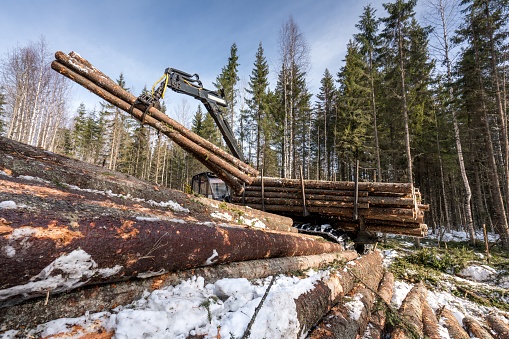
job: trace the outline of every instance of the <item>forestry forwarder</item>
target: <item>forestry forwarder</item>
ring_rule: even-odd
[[[418,205],[416,201],[420,199],[420,193],[410,184],[410,193],[392,192],[388,195],[395,197],[396,203],[385,204],[391,197],[384,196],[386,188],[374,188],[376,183],[359,183],[357,178],[354,183],[345,182],[329,191],[321,187],[328,182],[315,182],[303,180],[287,179],[271,178],[278,181],[272,191],[264,194],[264,177],[258,178],[254,184],[244,189],[249,189],[251,194],[248,202],[245,190],[241,197],[234,194],[231,198],[228,187],[210,171],[194,175],[192,184],[193,191],[217,200],[230,200],[234,203],[248,206],[291,217],[296,228],[301,232],[321,235],[338,242],[346,242],[345,233],[356,242],[356,247],[363,248],[365,244],[375,243],[378,239],[375,233],[379,232],[423,236],[428,228],[422,222],[422,212],[418,209],[427,210],[424,205]],[[189,95],[202,102],[217,125],[232,155],[244,163],[245,159],[229,125],[223,117],[219,107],[227,107],[223,89],[218,92],[205,89],[197,74],[191,74],[172,68],[167,68],[162,76],[153,86],[151,92],[140,95],[131,108],[135,107],[144,112],[141,122],[151,107],[160,108],[159,100],[164,97],[167,87],[178,93]],[[280,202],[269,203],[274,196],[280,195],[284,201],[295,201],[295,195],[285,200],[285,194],[294,194],[286,191],[302,192],[302,201],[300,206],[282,206]],[[332,197],[338,192],[344,192],[350,190],[353,196],[339,197],[343,202],[338,201],[338,197]],[[306,195],[314,196],[315,202],[306,201]],[[358,208],[364,208],[365,213],[360,216]],[[404,204],[404,210],[398,211],[399,204]],[[412,228],[410,234],[405,231],[408,227]],[[261,206],[258,196],[261,192]],[[413,218],[406,215],[414,213]],[[309,203],[311,212],[307,212]],[[214,191],[212,180],[217,190]],[[408,201],[409,197],[411,201],[409,208]],[[222,185],[217,184],[220,180]],[[399,216],[403,212],[403,217]]]

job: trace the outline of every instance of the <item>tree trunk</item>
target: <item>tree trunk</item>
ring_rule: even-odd
[[[413,184],[413,176],[412,161],[410,140],[409,121],[407,101],[406,93],[405,78],[405,67],[404,63],[403,42],[403,38],[401,28],[401,23],[398,23],[398,29],[399,63],[400,69],[401,87],[401,92],[404,128],[405,134],[405,145],[407,160],[408,182]]]
[[[473,318],[467,316],[467,317],[463,318],[463,323],[467,330],[472,336],[477,338],[478,339],[494,339],[494,338],[487,330],[483,328],[481,324]]]
[[[481,71],[477,69],[479,85],[479,90],[481,98],[482,119],[485,135],[485,147],[489,168],[487,171],[491,182],[490,185],[491,187],[490,192],[494,206],[495,227],[502,240],[502,244],[505,249],[509,249],[509,227],[502,194],[493,145],[491,131],[489,123],[489,118],[486,106],[486,98],[484,82]],[[476,66],[478,68],[480,64],[479,59],[479,52],[476,44],[474,43]]]
[[[422,307],[422,296],[427,292],[422,282],[413,287],[405,298],[399,310],[399,314],[402,318],[402,322],[399,327],[392,331],[391,339],[399,339],[411,337],[416,334],[419,338],[423,338],[423,329],[422,316],[423,312]]]
[[[490,326],[491,328],[496,334],[498,339],[509,339],[509,325],[507,321],[503,321],[502,318],[493,313],[489,314],[485,317],[485,318],[487,322]]]
[[[371,315],[370,322],[366,331],[364,335],[365,338],[376,339],[381,339],[385,327],[386,317],[386,311],[387,307],[390,307],[390,302],[393,294],[394,288],[394,277],[392,273],[386,270],[377,292],[380,301],[383,305],[375,308]]]
[[[466,331],[465,331],[452,312],[446,308],[442,308],[439,314],[444,319],[443,323],[447,330],[451,339],[470,339],[470,337]]]

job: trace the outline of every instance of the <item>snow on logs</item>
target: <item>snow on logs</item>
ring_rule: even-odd
[[[134,106],[136,97],[120,86],[76,53],[72,52],[68,55],[60,51],[55,54],[56,60],[52,62],[51,68],[81,85],[113,105],[129,113],[140,121],[155,128],[166,135],[177,144],[192,155],[224,181],[236,192],[241,192],[243,184],[250,184],[258,174],[256,170],[215,145],[197,135],[154,107],[150,107],[146,113]]]
[[[420,192],[408,183],[393,183],[359,182],[356,189],[355,182],[303,180],[298,179],[264,178],[257,177],[245,190],[243,194],[234,196],[233,202],[239,204],[245,204],[250,207],[267,211],[296,217],[303,216],[304,206],[303,201],[307,211],[311,214],[326,215],[336,217],[330,221],[343,230],[355,232],[362,226],[365,231],[398,234],[420,237],[427,235],[427,226],[424,222],[424,211],[428,210],[430,206],[422,204]],[[357,211],[357,219],[354,212]],[[303,200],[303,190],[305,195]]]
[[[67,291],[86,285],[115,282],[132,278],[144,278],[170,272],[198,267],[266,258],[301,256],[343,251],[341,245],[298,234],[259,230],[250,228],[227,226],[208,226],[177,219],[150,219],[99,213],[84,206],[73,213],[73,222],[69,225],[69,215],[59,212],[59,202],[55,201],[55,207],[46,209],[21,209],[3,210],[0,220],[0,266],[2,270],[0,277],[0,308],[29,298]],[[45,200],[45,204],[52,204],[50,200]]]

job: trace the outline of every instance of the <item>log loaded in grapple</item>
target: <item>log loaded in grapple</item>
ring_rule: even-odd
[[[57,52],[52,68],[96,94],[110,103],[127,112],[143,123],[160,131],[192,155],[231,188],[233,203],[291,217],[297,222],[317,224],[329,224],[333,229],[345,231],[358,242],[363,242],[377,232],[399,234],[420,237],[427,235],[427,227],[424,221],[424,211],[428,210],[429,206],[422,204],[420,192],[411,184],[395,183],[338,182],[259,177],[259,172],[247,164],[228,124],[223,118],[219,107],[227,106],[222,93],[208,90],[204,88],[197,74],[191,74],[171,68],[167,68],[159,84],[155,83],[151,93],[136,97],[121,87],[76,53],[72,52],[68,55],[62,52]],[[203,103],[216,122],[232,154],[225,151],[197,135],[163,113],[158,108],[159,99],[163,98],[166,88],[191,96]]]

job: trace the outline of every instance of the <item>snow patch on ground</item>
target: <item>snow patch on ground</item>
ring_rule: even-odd
[[[497,271],[493,268],[489,266],[485,265],[470,265],[461,270],[458,274],[461,277],[478,282],[483,282],[492,280],[497,276]]]
[[[78,318],[62,318],[40,325],[28,334],[42,336],[68,333],[74,324],[86,328],[91,321],[109,331],[115,331],[115,338],[129,339],[134,338],[170,338],[183,339],[191,335],[203,335],[207,338],[226,338],[242,336],[270,282],[271,277],[251,282],[244,278],[234,279],[228,278],[219,280],[212,284],[205,284],[203,277],[194,277],[175,286],[170,286],[148,293],[142,298],[129,305],[118,307],[111,312],[90,313]],[[300,326],[297,316],[295,299],[312,288],[316,281],[327,276],[328,272],[313,272],[310,277],[303,279],[281,275],[277,277],[253,325],[250,338],[294,338],[301,337]]]

